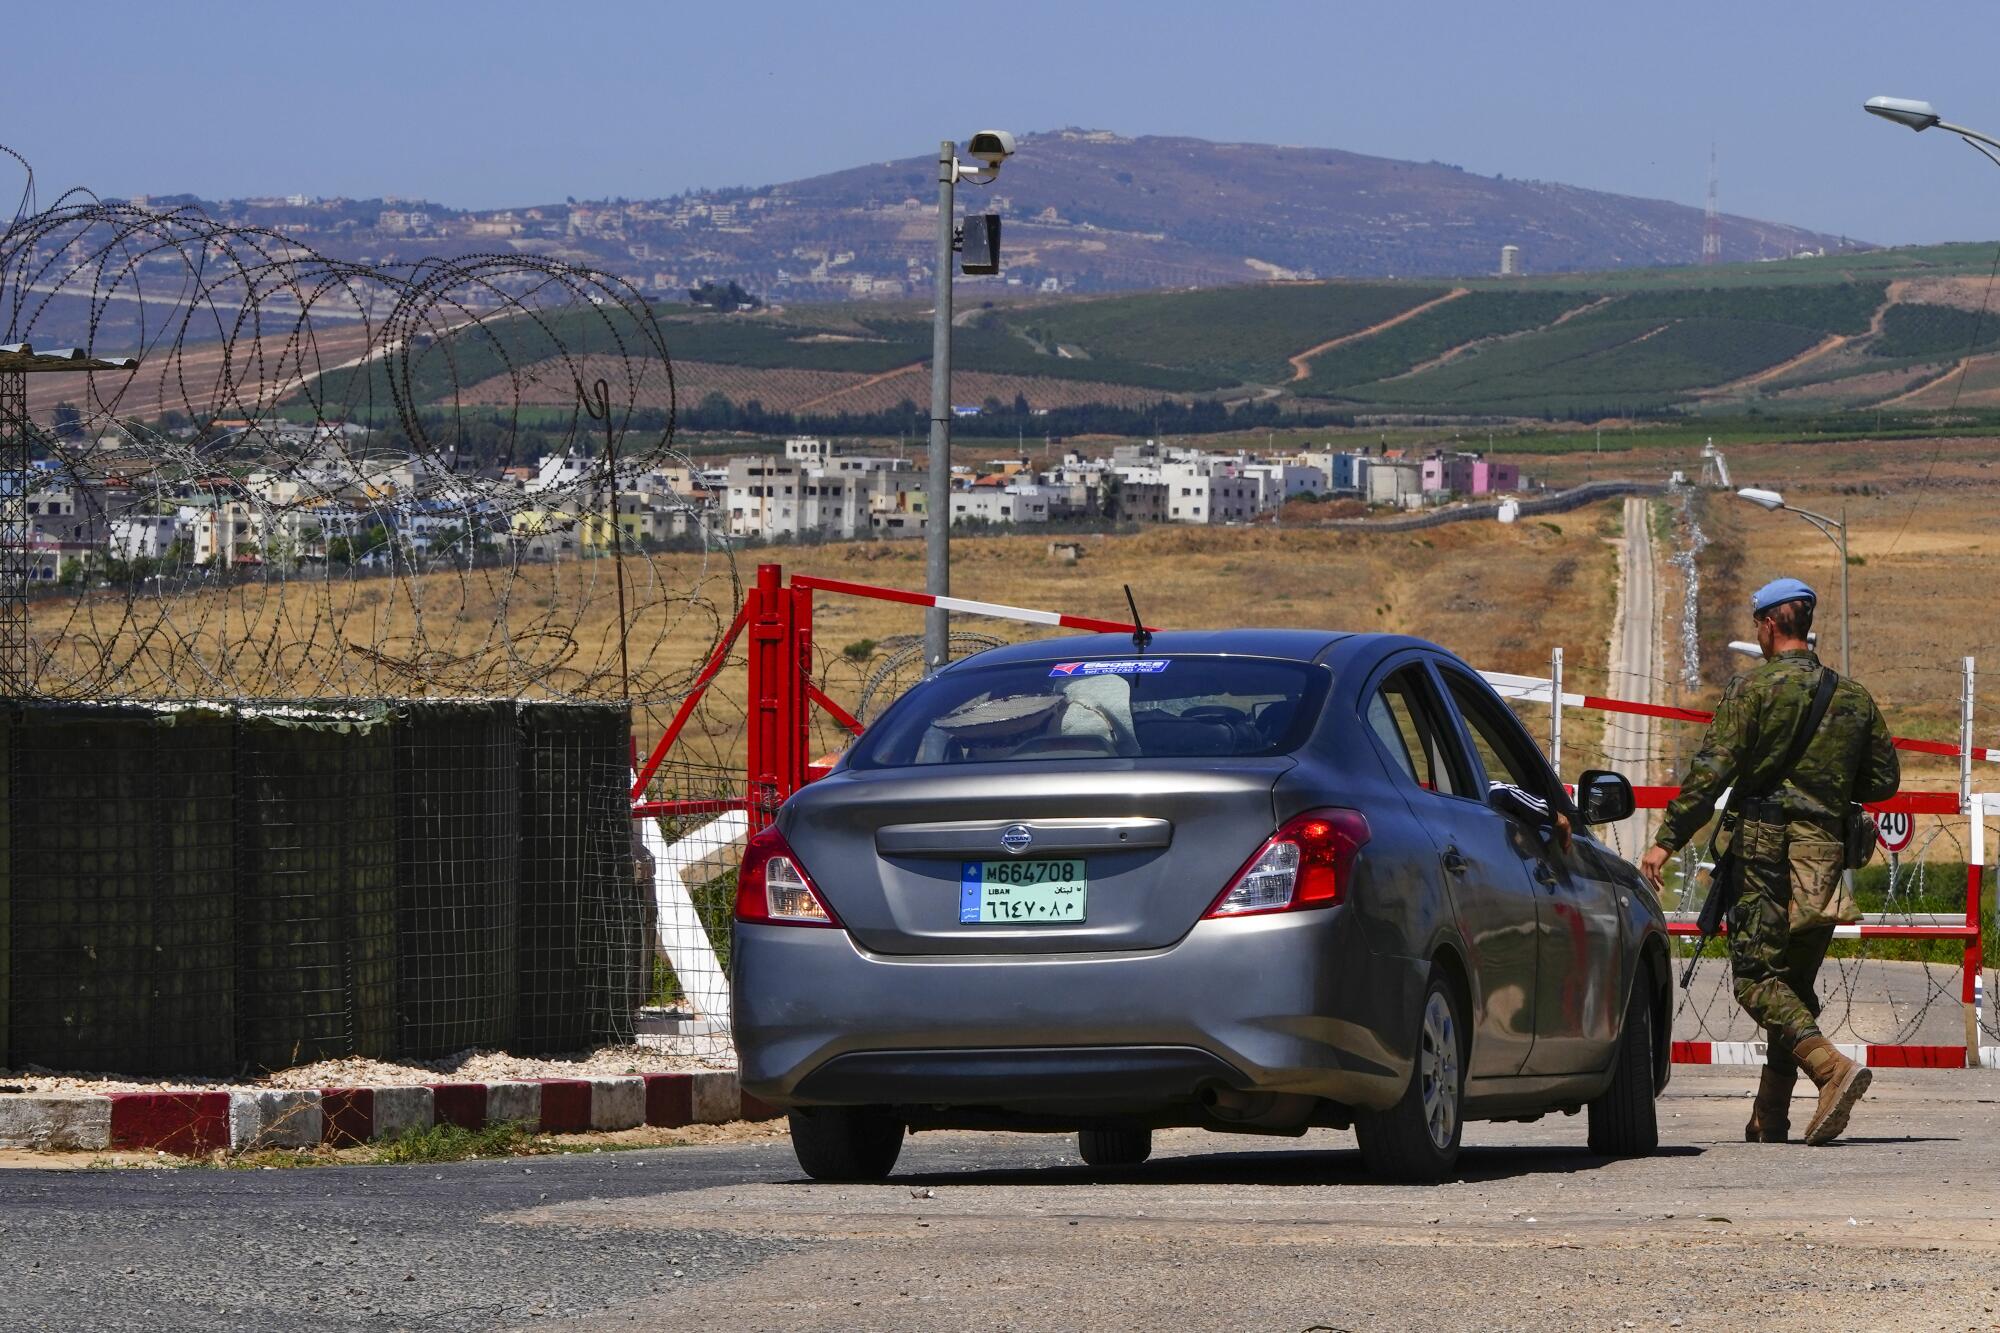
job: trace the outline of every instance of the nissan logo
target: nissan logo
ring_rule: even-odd
[[[1000,835],[1000,843],[1007,852],[1017,855],[1029,848],[1033,841],[1032,831],[1024,824],[1014,824],[1007,827]]]

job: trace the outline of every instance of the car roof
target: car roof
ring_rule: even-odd
[[[1307,662],[1317,661],[1333,646],[1349,639],[1388,636],[1359,636],[1336,631],[1260,628],[1201,631],[1163,631],[1156,633],[1143,654],[1149,656],[1241,655]],[[1099,634],[1032,640],[989,649],[965,660],[984,666],[1020,662],[1134,657],[1138,654],[1130,634]]]

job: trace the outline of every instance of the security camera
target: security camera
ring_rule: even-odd
[[[971,136],[966,149],[969,155],[986,163],[988,168],[997,170],[1004,161],[1016,152],[1015,137],[1009,132],[1001,130],[983,130]]]

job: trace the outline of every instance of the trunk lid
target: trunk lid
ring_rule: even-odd
[[[837,916],[863,948],[885,954],[1038,954],[1156,949],[1184,936],[1275,826],[1271,789],[1294,762],[1283,756],[1186,761],[1088,760],[844,771],[793,796],[779,816],[779,827]],[[966,864],[1044,861],[1078,861],[1087,883],[1083,920],[1024,924],[960,920]],[[1019,825],[1031,841],[1016,853],[1001,835]]]

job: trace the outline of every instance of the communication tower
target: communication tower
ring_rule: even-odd
[[[1712,143],[1709,170],[1705,222],[1701,253],[1701,264],[1710,265],[1719,263],[1721,258],[1721,233],[1717,198],[1718,180],[1715,148]]]

